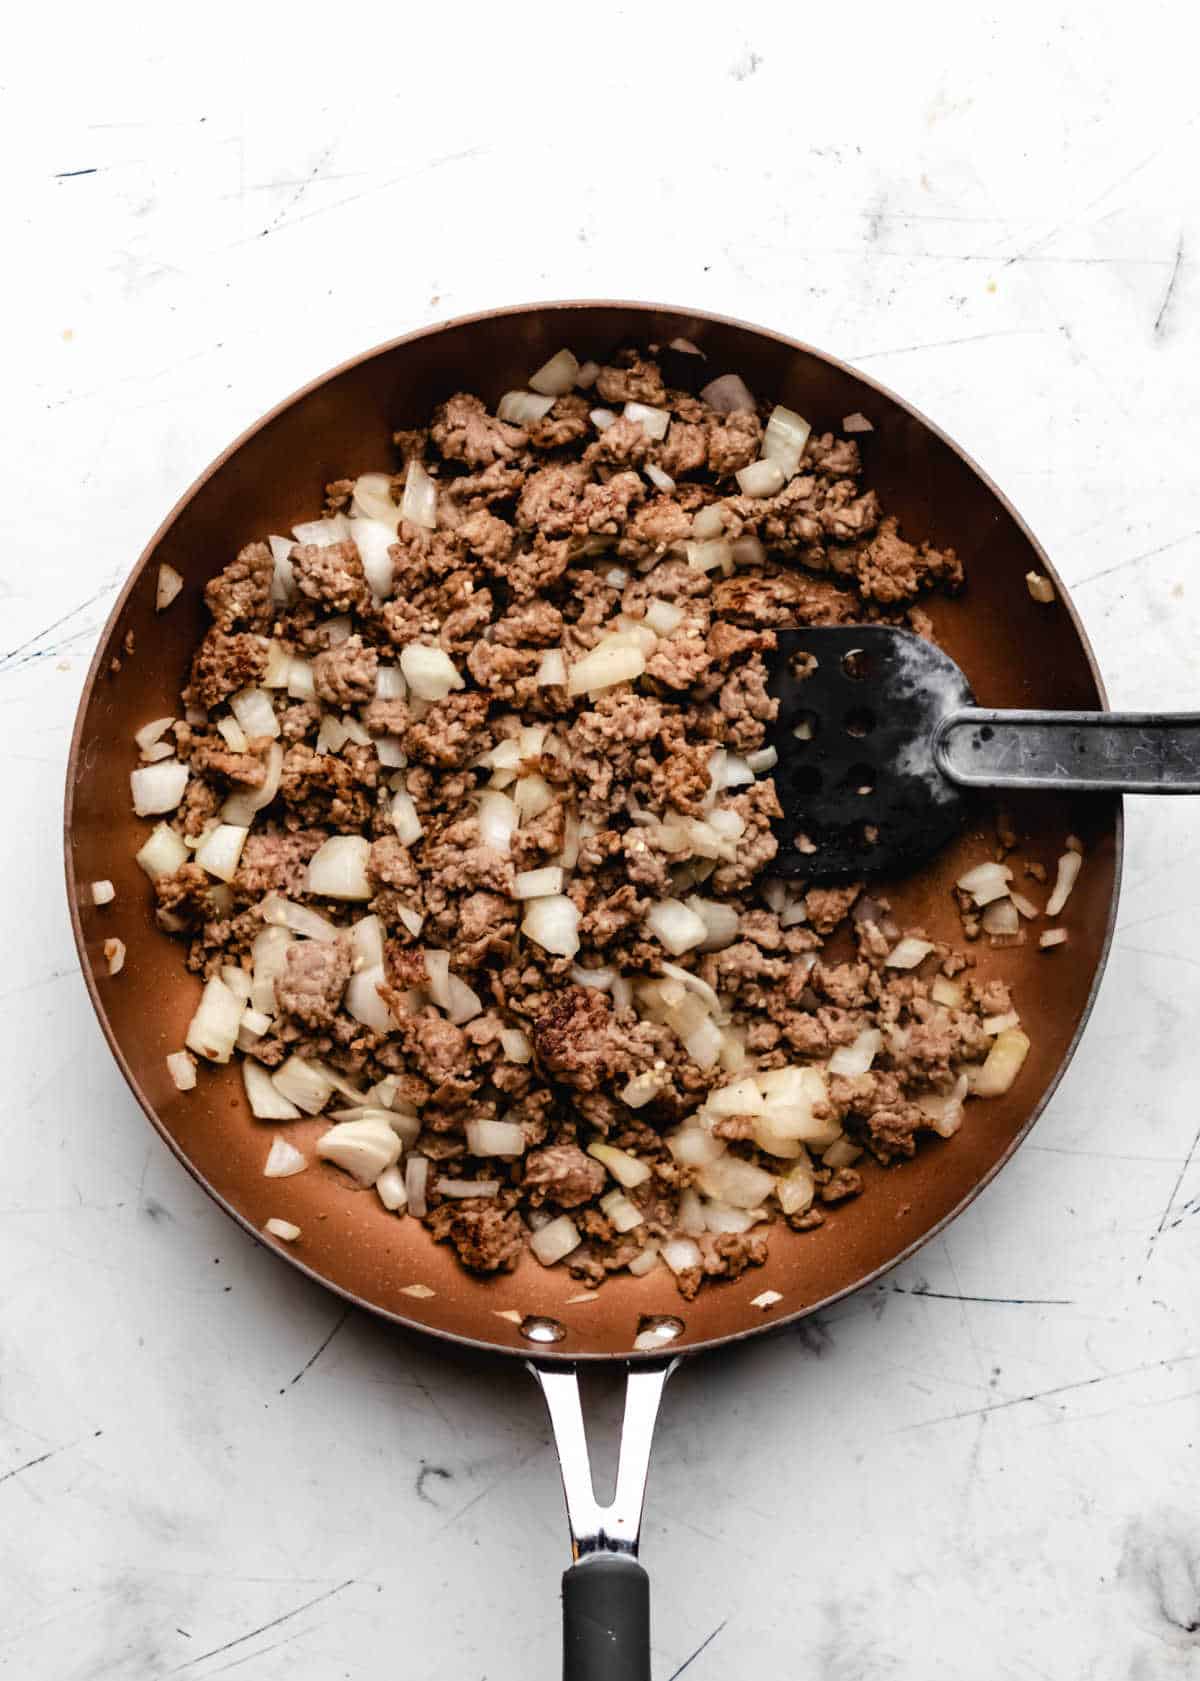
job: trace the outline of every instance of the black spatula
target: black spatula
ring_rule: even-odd
[[[767,742],[778,750],[773,774],[784,816],[775,826],[781,847],[771,872],[781,876],[826,880],[911,871],[943,846],[966,822],[971,789],[1200,794],[1200,714],[1139,714],[986,710],[978,708],[963,672],[940,648],[914,633],[882,626],[781,630],[769,691],[781,704]]]

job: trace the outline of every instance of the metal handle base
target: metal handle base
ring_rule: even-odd
[[[1023,711],[970,708],[957,710],[941,720],[933,736],[934,761],[945,776],[962,786],[996,789],[1048,789],[1066,791],[1158,794],[1200,794],[1200,715]]]

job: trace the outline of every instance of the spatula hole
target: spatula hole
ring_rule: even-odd
[[[843,655],[841,663],[844,674],[849,678],[856,681],[864,680],[869,674],[870,666],[870,660],[866,651],[862,649],[852,649]]]
[[[800,715],[792,727],[792,734],[795,739],[801,741],[808,741],[813,740],[817,732],[818,722],[817,714],[810,712],[805,712]]]
[[[871,733],[875,726],[874,714],[868,708],[857,708],[847,714],[844,721],[844,727],[847,734],[858,739],[864,738]]]
[[[638,1323],[638,1331],[633,1346],[640,1351],[650,1351],[665,1346],[679,1337],[685,1329],[684,1320],[672,1315],[641,1316]]]
[[[875,791],[876,781],[876,770],[863,762],[851,766],[844,779],[846,789],[860,796],[867,796]]]

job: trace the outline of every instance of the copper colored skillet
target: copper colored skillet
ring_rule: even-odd
[[[207,1192],[252,1234],[273,1214],[295,1221],[304,1237],[284,1258],[355,1304],[410,1328],[530,1363],[547,1397],[562,1462],[576,1563],[564,1578],[565,1669],[569,1681],[649,1681],[647,1580],[635,1558],[650,1440],[669,1361],[803,1318],[871,1280],[922,1245],[979,1192],[1024,1137],[1065,1071],[1097,990],[1115,914],[1121,855],[1120,799],[1038,792],[1006,800],[1025,857],[1053,866],[1068,832],[1083,838],[1087,861],[1069,906],[1070,943],[1042,956],[1034,943],[988,954],[990,971],[1012,982],[1034,1042],[1020,1079],[1006,1097],[974,1106],[956,1139],[926,1143],[913,1161],[885,1170],[868,1167],[866,1193],[811,1234],[775,1229],[766,1266],[682,1303],[666,1270],[611,1280],[592,1303],[572,1303],[579,1284],[527,1256],[511,1276],[473,1277],[415,1221],[398,1220],[324,1164],[286,1181],[262,1177],[266,1127],[250,1119],[236,1069],[205,1070],[195,1092],[177,1093],[163,1059],[180,1046],[199,991],[175,944],[156,931],[135,853],[144,835],[128,798],[135,729],[174,708],[187,660],[204,627],[203,586],[244,543],[316,514],[326,481],[389,464],[392,428],[420,424],[435,403],[464,388],[493,402],[563,345],[600,360],[617,345],[689,338],[705,351],[714,374],[737,370],[755,392],[798,409],[822,431],[861,411],[875,427],[861,438],[867,480],[908,535],[955,547],[967,563],[968,589],[961,599],[929,603],[940,642],[966,673],[982,707],[1097,710],[1106,700],[1089,644],[1060,583],[1053,605],[1033,603],[1022,580],[1031,569],[1055,577],[1046,556],[1003,496],[955,445],[905,403],[849,368],[788,338],[731,320],[632,303],[564,303],[511,308],[422,330],[362,356],[309,385],[253,427],[204,473],[153,537],[118,600],[88,675],[71,749],[65,805],[67,884],[86,983],[113,1054],[152,1125]],[[601,1511],[593,1500],[575,1374],[583,1362],[620,1362],[629,1374],[622,1460],[614,1506]],[[959,872],[992,853],[994,832],[975,826],[914,877],[886,887],[901,924],[922,924],[933,937],[961,937],[949,886]],[[168,612],[154,613],[158,563],[174,565],[187,584]],[[647,1351],[634,1346],[649,1320],[673,1320],[676,1336]],[[109,979],[101,946],[113,934],[128,946],[124,973]],[[116,883],[115,903],[95,910],[86,885],[104,877]],[[323,1129],[316,1120],[294,1123],[301,1148]],[[768,1289],[782,1298],[766,1311],[751,1300]]]

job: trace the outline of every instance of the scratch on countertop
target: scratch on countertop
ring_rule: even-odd
[[[1178,240],[1172,269],[1164,296],[1154,323],[1154,336],[1159,337],[1164,336],[1164,329],[1175,290],[1183,259],[1184,243],[1182,232]]]
[[[939,1292],[919,1285],[911,1289],[898,1285],[891,1285],[891,1292],[918,1298],[999,1305],[1035,1305],[1076,1306],[1075,1301],[1070,1299],[1044,1298],[1009,1298],[973,1295],[962,1295],[950,1292]]]
[[[320,155],[306,178],[302,180],[292,195],[287,200],[272,220],[260,231],[259,238],[265,237],[286,221],[290,213],[301,201],[311,185],[320,175],[323,167],[333,153],[338,143],[336,139],[329,142]]]
[[[351,1306],[347,1305],[328,1333],[302,1368],[290,1381],[288,1387],[294,1387],[309,1371],[345,1325],[353,1310]]]
[[[1181,1186],[1200,1147],[1200,1129],[1198,1129],[1192,1141],[1191,1147],[1179,1170],[1155,1231],[1150,1238],[1142,1266],[1137,1276],[1137,1282],[1141,1282],[1152,1258],[1155,1247],[1163,1232]]]
[[[717,1637],[728,1624],[729,1618],[725,1618],[709,1635],[684,1663],[677,1668],[669,1678],[669,1681],[676,1681]]]
[[[290,1611],[222,1645],[196,1657],[168,1672],[169,1676],[181,1674],[214,1657],[225,1653],[265,1632],[275,1628],[319,1604],[325,1602],[354,1584],[354,1578],[350,1578]]]
[[[906,1434],[944,1423],[968,1419],[1030,1403],[1052,1399],[1057,1396],[1157,1370],[1168,1370],[1200,1359],[1199,1352],[1164,1359],[1027,1394],[1010,1398],[983,1406],[902,1426],[895,1434]]]
[[[929,350],[953,347],[995,339],[1023,336],[1041,336],[1043,329],[1025,328],[998,330],[962,337],[852,354],[849,360],[859,362],[879,357],[912,353]]]
[[[1105,578],[1142,561],[1156,557],[1200,536],[1200,528],[1188,532],[1149,551],[1145,551],[1075,581],[1071,585],[1072,591],[1076,591],[1085,585]]]
[[[24,642],[0,656],[0,674],[23,667],[54,655],[81,637],[93,635],[95,626],[84,625],[44,647],[36,646],[54,631],[58,630],[98,601],[114,592],[117,586],[115,582],[106,582],[89,597]]]
[[[54,178],[61,180],[97,174],[99,171],[98,167],[93,166],[74,170],[56,172]]]

